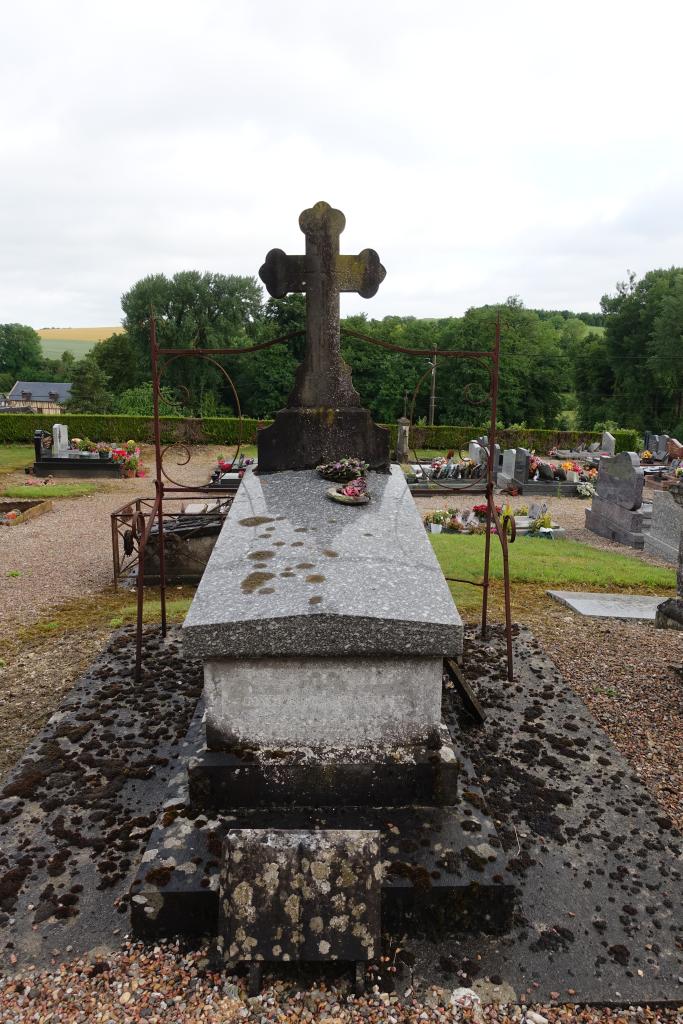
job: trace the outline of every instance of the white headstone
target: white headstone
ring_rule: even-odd
[[[614,436],[606,430],[602,435],[600,451],[610,456],[614,456],[616,453],[616,442]]]
[[[52,428],[53,440],[53,446],[52,453],[54,457],[68,457],[69,446],[68,427],[63,424],[55,423]]]
[[[502,476],[510,480],[514,479],[514,475],[516,459],[516,449],[508,449],[504,451],[503,456],[502,466],[500,471]]]
[[[478,441],[472,439],[469,443],[468,455],[470,460],[474,462],[477,466],[482,460],[482,449]]]

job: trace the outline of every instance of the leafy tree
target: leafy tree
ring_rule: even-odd
[[[162,274],[152,275],[137,282],[122,298],[126,332],[134,347],[139,366],[145,377],[150,376],[150,309],[156,314],[158,338],[162,347],[183,347],[214,348],[247,345],[256,332],[262,309],[262,289],[254,278],[185,271],[168,278]],[[228,387],[219,371],[204,360],[197,358],[181,358],[171,364],[163,379],[164,385],[183,390],[183,404],[194,413],[201,409],[205,392],[211,392],[227,400]]]
[[[75,355],[66,349],[58,359],[43,358],[40,373],[40,379],[45,381],[58,382],[71,382],[77,361]]]
[[[89,352],[86,357],[77,362],[73,376],[71,396],[68,406],[70,412],[105,413],[111,411],[114,403],[113,396],[109,389],[109,379]]]
[[[113,399],[112,411],[118,414],[153,416],[153,389],[151,381],[146,381],[136,387],[124,391]],[[163,416],[183,416],[185,411],[170,388],[161,387],[160,392],[159,413]]]
[[[16,324],[0,324],[0,372],[8,374],[14,378],[13,383],[17,380],[28,380],[37,379],[43,362],[43,358],[40,337],[34,329],[27,325]]]
[[[117,333],[100,342],[91,350],[94,359],[110,380],[112,388],[117,392],[124,392],[134,388],[145,379],[145,372],[140,363],[136,347],[127,333]]]
[[[605,339],[600,335],[590,331],[580,342],[574,354],[574,379],[578,411],[578,424],[581,429],[592,429],[595,421],[608,419],[611,411],[614,386],[614,376]]]
[[[680,336],[680,321],[676,324],[679,308],[682,268],[672,267],[666,270],[652,270],[639,280],[631,272],[627,281],[618,283],[616,295],[604,295],[601,304],[605,315],[606,345],[614,380],[614,386],[611,403],[613,418],[623,424],[641,429],[670,430],[679,417],[680,375],[681,362],[677,340]]]

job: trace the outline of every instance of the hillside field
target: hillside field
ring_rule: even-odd
[[[57,358],[62,355],[64,351],[69,351],[78,359],[82,358],[97,343],[109,337],[115,333],[122,333],[124,329],[120,326],[110,326],[106,327],[64,328],[50,328],[40,329],[36,332],[40,335],[44,355],[48,358]]]

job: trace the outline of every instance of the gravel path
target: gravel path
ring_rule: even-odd
[[[136,497],[154,495],[153,481],[148,478],[111,479],[98,483],[98,492],[81,498],[54,500],[54,510],[18,526],[0,528],[0,606],[3,610],[0,635],[15,628],[17,624],[26,625],[36,620],[46,611],[68,600],[93,594],[112,584],[113,574],[110,513]],[[172,476],[184,484],[195,485],[205,484],[216,461],[214,448],[202,447],[194,450],[192,460],[186,465],[171,467]],[[17,486],[25,481],[24,473],[3,475],[2,487]],[[153,465],[153,448],[142,447],[143,465]],[[92,482],[84,478],[69,478],[67,482]],[[50,487],[45,486],[45,496],[49,497]],[[19,576],[8,575],[19,571]]]
[[[52,971],[30,972],[0,983],[0,1020],[5,1024],[96,1024],[130,1024],[143,1020],[155,1024],[228,1024],[243,1021],[267,1024],[293,1021],[335,1024],[408,1024],[452,1024],[465,1020],[493,1024],[561,1022],[619,1024],[650,1022],[681,1024],[681,1009],[654,1010],[638,1007],[622,1010],[582,1008],[570,1005],[556,1007],[487,1005],[464,1009],[451,1003],[453,990],[434,987],[417,997],[410,987],[391,994],[378,987],[362,999],[349,994],[347,989],[321,984],[299,990],[291,983],[267,979],[260,996],[249,998],[238,978],[210,972],[203,952],[183,953],[177,945],[144,946],[125,944],[120,954],[56,965]]]

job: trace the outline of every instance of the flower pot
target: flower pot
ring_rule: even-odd
[[[430,523],[430,533],[441,533],[443,528],[442,524]]]
[[[124,469],[123,472],[123,476],[126,478],[135,478],[136,472],[135,470],[131,469]]]
[[[103,460],[107,460],[111,457],[111,453],[107,451],[100,451],[99,454],[99,458]]]

